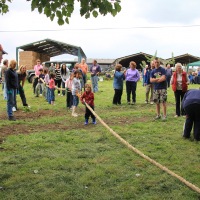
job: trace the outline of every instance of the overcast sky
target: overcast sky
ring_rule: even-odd
[[[121,0],[122,11],[114,18],[110,15],[87,19],[79,15],[79,5],[78,3],[68,25],[58,26],[56,20],[52,22],[46,16],[35,11],[31,12],[30,2],[23,0],[15,0],[10,5],[10,12],[4,15],[0,15],[0,41],[5,51],[9,53],[3,58],[11,59],[16,57],[15,53],[16,47],[47,38],[52,39],[81,47],[88,58],[116,58],[142,52],[154,55],[157,49],[157,56],[164,58],[170,58],[173,52],[175,56],[187,53],[200,57],[200,11],[199,13],[200,4],[199,0],[137,0]],[[53,60],[63,58],[69,59],[67,55],[59,57],[51,59]],[[54,31],[27,31],[29,30],[56,30]],[[17,31],[25,31],[23,32],[15,32]]]

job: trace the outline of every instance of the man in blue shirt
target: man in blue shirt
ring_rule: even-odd
[[[161,118],[160,111],[160,103],[162,103],[163,107],[163,120],[166,120],[166,103],[167,99],[166,78],[166,70],[160,66],[160,62],[159,59],[156,58],[154,61],[155,69],[153,69],[151,73],[150,82],[153,83],[154,87],[153,98],[155,104],[156,102],[156,111],[157,115],[155,118],[155,119],[159,119]]]
[[[190,138],[190,134],[192,130],[192,126],[193,127],[194,137],[195,140],[200,141],[200,111],[199,113],[200,107],[200,90],[194,89],[190,89],[192,90],[188,90],[188,91],[184,96],[183,100],[182,101],[182,107],[185,111],[186,115],[186,119],[184,127],[183,137],[186,138]]]

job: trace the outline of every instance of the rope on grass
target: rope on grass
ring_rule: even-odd
[[[109,127],[94,111],[86,102],[85,104],[86,106],[100,122],[103,126],[107,128],[116,138],[120,140],[121,144],[122,143],[137,154],[143,158],[167,173],[176,178],[190,188],[198,193],[200,193],[200,188],[199,188],[182,177],[178,175],[164,166],[152,159],[141,152],[141,151],[134,147],[125,140]]]

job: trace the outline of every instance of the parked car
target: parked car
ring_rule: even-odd
[[[70,71],[71,72],[74,67],[74,65],[78,62],[74,61],[48,61],[44,62],[41,64],[48,68],[49,68],[52,62],[54,64],[54,67],[58,62],[61,66],[61,64],[66,64],[66,65]],[[29,83],[32,83],[33,79],[35,75],[35,71],[33,69],[31,70],[27,70],[27,79]]]

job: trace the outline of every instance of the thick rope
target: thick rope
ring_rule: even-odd
[[[87,103],[84,104],[87,106],[87,107],[100,122],[103,126],[107,128],[116,138],[120,140],[120,142],[124,144],[126,146],[131,150],[138,154],[139,156],[143,157],[143,158],[167,173],[176,178],[190,188],[198,193],[200,193],[200,188],[199,188],[182,177],[178,175],[164,166],[152,159],[141,152],[141,151],[134,147],[125,140],[114,131],[99,117]]]

